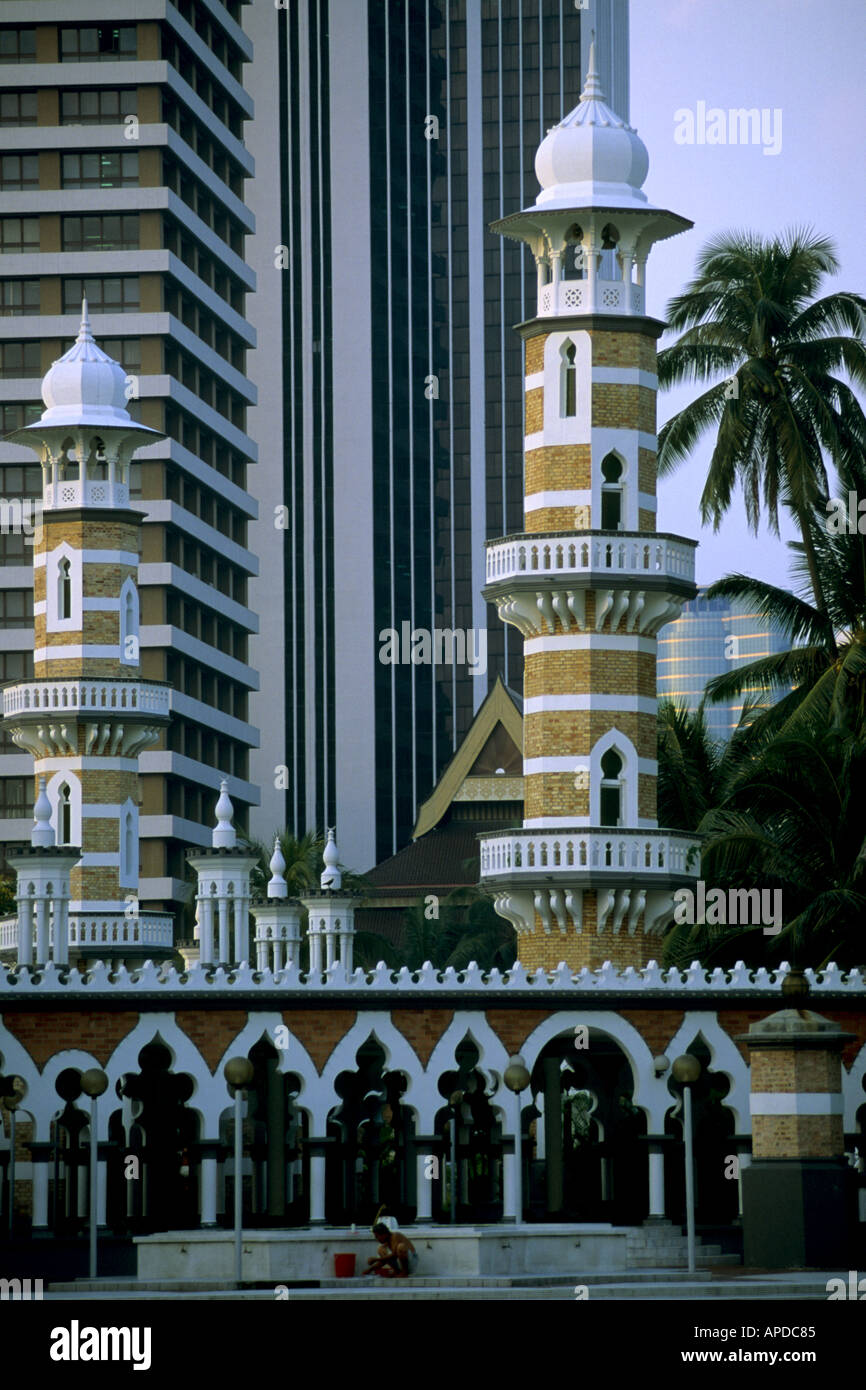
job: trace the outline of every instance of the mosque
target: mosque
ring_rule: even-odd
[[[195,945],[177,954],[173,921],[138,904],[138,753],[157,742],[172,716],[172,688],[139,674],[140,515],[129,507],[129,461],[155,434],[127,414],[124,369],[94,342],[85,305],[77,341],[43,378],[44,414],[13,437],[38,453],[43,472],[43,531],[35,548],[34,678],[5,686],[2,712],[15,743],[35,757],[32,843],[9,856],[17,877],[17,916],[0,925],[0,1168],[3,1215],[35,1240],[77,1236],[87,1223],[91,1101],[97,1128],[97,1219],[102,1232],[135,1238],[139,1273],[196,1278],[229,1268],[233,1192],[241,1181],[249,1279],[316,1273],[327,1231],[349,1244],[383,1204],[445,1268],[456,1225],[466,1271],[565,1268],[579,1227],[584,1261],[598,1269],[684,1264],[684,1085],[693,1108],[698,1228],[706,1262],[726,1253],[769,1267],[845,1260],[858,1216],[855,1166],[866,1118],[866,984],[856,971],[664,970],[657,963],[675,892],[699,876],[699,840],[656,824],[656,637],[694,593],[694,542],[656,530],[656,343],[665,326],[646,315],[646,263],[653,244],[692,225],[642,193],[649,157],[637,134],[606,105],[592,57],[581,101],[539,145],[537,202],[495,224],[494,231],[529,244],[537,267],[537,314],[524,324],[525,531],[488,542],[485,597],[524,638],[522,825],[480,834],[481,883],[516,934],[518,962],[510,971],[357,969],[353,960],[356,902],[342,886],[335,833],[329,832],[320,892],[296,902],[289,897],[278,847],[265,899],[250,897],[255,855],[238,840],[225,784],[214,809],[212,848],[187,855],[197,879]],[[244,1060],[242,1167],[233,1158],[234,1090],[223,1073],[229,1059]],[[494,696],[489,737],[517,721],[502,692]]]

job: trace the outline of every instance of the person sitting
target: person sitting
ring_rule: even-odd
[[[372,1229],[373,1234],[379,1243],[376,1257],[368,1258],[368,1268],[364,1271],[365,1275],[376,1274],[382,1277],[408,1278],[417,1265],[417,1253],[413,1244],[405,1235],[398,1231],[392,1231],[380,1221]]]

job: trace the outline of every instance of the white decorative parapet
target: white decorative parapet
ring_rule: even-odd
[[[69,913],[69,944],[71,948],[84,949],[102,947],[108,950],[126,951],[143,947],[171,948],[173,944],[173,919],[170,915],[142,912],[135,916],[109,913],[97,914]]]
[[[3,712],[6,717],[18,714],[50,712],[96,714],[116,713],[145,715],[149,717],[168,717],[170,713],[170,687],[164,684],[137,680],[84,679],[54,679],[19,682],[3,690]]]
[[[601,572],[642,579],[652,576],[694,582],[696,542],[673,536],[623,532],[616,535],[600,532],[536,534],[498,540],[486,546],[486,578],[488,583],[522,577],[571,576]]]
[[[588,278],[577,280],[562,279],[557,283],[551,282],[540,289],[538,297],[538,316],[549,316],[588,313],[643,315],[645,311],[645,291],[643,286],[622,280],[597,279],[593,282]]]
[[[519,963],[503,974],[497,968],[484,973],[474,962],[460,972],[451,967],[441,971],[428,962],[414,973],[405,967],[396,972],[380,962],[373,972],[359,967],[348,975],[339,964],[320,975],[304,975],[295,965],[276,972],[254,971],[246,961],[237,970],[192,968],[187,973],[150,961],[130,973],[123,964],[98,960],[85,972],[49,964],[35,972],[0,969],[0,1013],[3,996],[58,995],[67,999],[78,991],[109,996],[154,993],[191,1002],[223,992],[238,995],[284,996],[294,991],[300,996],[325,993],[376,999],[378,1008],[389,998],[396,1003],[408,995],[511,997],[519,993],[532,999],[594,995],[631,997],[653,993],[671,998],[695,993],[720,996],[777,994],[790,965],[782,961],[776,970],[750,967],[739,961],[732,968],[707,971],[696,961],[686,970],[662,968],[653,960],[639,970],[630,966],[621,971],[608,962],[599,969],[575,972],[563,962],[552,972],[539,968],[531,974]],[[833,962],[818,972],[807,968],[805,974],[815,995],[839,994],[861,998],[866,994],[866,981],[857,968],[844,973]]]
[[[107,479],[89,479],[69,478],[58,482],[47,484],[44,489],[44,506],[46,510],[54,510],[84,506],[115,508],[127,508],[129,504],[129,487],[127,483],[112,482]]]
[[[554,830],[521,830],[485,832],[480,835],[480,871],[482,879],[506,874],[513,878],[537,876],[587,874],[597,875],[629,873],[669,875],[690,875],[697,872],[696,856],[693,867],[688,861],[689,851],[699,847],[701,841],[685,832],[633,830],[589,830],[558,828]]]
[[[80,949],[100,947],[110,951],[127,951],[144,947],[171,948],[173,944],[173,920],[172,915],[142,912],[135,916],[127,916],[122,913],[83,914],[69,913],[69,945]],[[18,950],[18,917],[11,917],[0,921],[0,950]],[[53,929],[49,928],[49,943],[53,947]]]

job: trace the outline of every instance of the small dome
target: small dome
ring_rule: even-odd
[[[542,188],[536,203],[538,207],[592,205],[646,207],[646,197],[640,190],[648,172],[649,162],[646,148],[635,131],[606,105],[596,67],[594,42],[591,46],[586,82],[578,105],[556,126],[550,130],[538,149],[535,160],[535,171]]]
[[[46,407],[41,419],[41,424],[137,427],[126,410],[127,394],[127,375],[123,367],[100,349],[93,339],[85,300],[82,306],[82,319],[78,337],[67,353],[53,363],[42,382],[42,397]]]

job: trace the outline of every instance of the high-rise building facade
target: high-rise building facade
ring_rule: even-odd
[[[298,832],[337,820],[345,862],[364,869],[408,842],[420,803],[432,789],[497,674],[520,691],[523,649],[482,598],[485,539],[520,529],[523,488],[521,401],[507,396],[505,382],[520,372],[520,345],[511,327],[528,315],[536,281],[531,255],[485,232],[486,225],[533,195],[533,155],[546,130],[574,106],[592,28],[596,29],[604,76],[627,113],[628,63],[627,0],[538,0],[300,0],[284,8],[255,7],[248,16],[257,54],[257,119],[250,135],[259,173],[251,192],[259,230],[253,255],[260,286],[251,310],[259,341],[253,368],[262,403],[252,418],[261,422],[259,607],[263,620],[254,663],[262,671],[263,749],[254,761],[262,788],[261,832],[285,822]],[[283,195],[279,217],[272,205],[276,185]]]
[[[75,339],[85,297],[94,333],[105,351],[125,368],[129,409],[134,418],[166,436],[142,449],[131,466],[129,506],[142,516],[141,562],[137,572],[141,610],[141,675],[173,685],[171,722],[141,758],[141,897],[152,906],[176,909],[185,898],[184,848],[211,842],[208,822],[221,778],[226,777],[242,828],[257,797],[248,762],[258,737],[250,721],[249,697],[257,682],[247,647],[256,625],[247,588],[257,566],[246,533],[256,508],[248,490],[248,468],[257,455],[245,418],[255,396],[245,360],[254,340],[245,305],[255,278],[245,258],[245,241],[254,225],[243,194],[254,165],[243,138],[254,105],[244,85],[244,66],[253,56],[238,0],[144,0],[133,7],[76,0],[13,0],[0,10],[0,120],[3,126],[0,233],[0,403],[3,435],[38,419],[40,379]],[[33,674],[32,615],[33,509],[42,494],[41,469],[19,442],[0,443],[0,481],[6,533],[0,539],[0,600],[5,618],[0,676],[17,680]],[[7,847],[29,837],[33,798],[32,757],[5,736],[0,756],[0,842]]]
[[[674,700],[695,711],[703,698],[707,683],[712,679],[757,660],[790,650],[791,640],[744,600],[709,597],[701,590],[693,600],[685,604],[681,615],[660,633],[658,647],[658,694],[660,699]],[[727,740],[738,726],[745,704],[772,704],[778,696],[755,687],[730,700],[704,706],[705,719],[710,736],[719,741]]]

